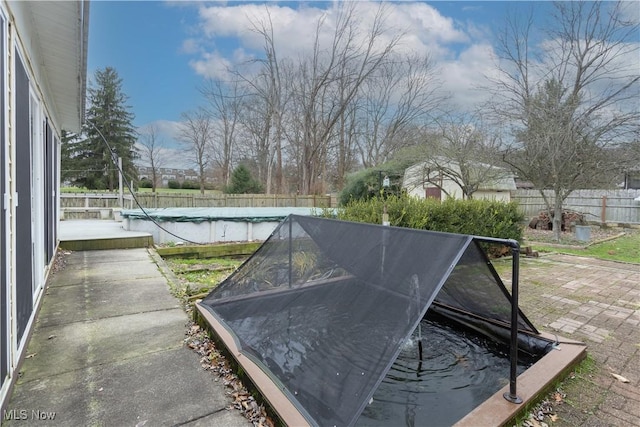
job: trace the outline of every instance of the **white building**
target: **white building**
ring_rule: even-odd
[[[79,132],[83,118],[86,87],[86,62],[89,1],[0,1],[0,65],[1,71],[0,114],[2,149],[0,153],[0,203],[0,301],[0,402],[5,410],[5,402],[20,366],[43,294],[45,283],[53,263],[58,244],[60,160],[60,145],[62,129]]]
[[[436,163],[426,161],[418,163],[406,169],[403,180],[403,189],[410,195],[420,198],[435,198],[439,200],[444,200],[448,198],[463,199],[464,194],[459,184],[461,172],[457,162],[441,160]],[[514,175],[505,169],[478,163],[477,168],[471,172],[476,174],[479,187],[471,196],[475,199],[488,199],[508,202],[511,201],[511,192],[516,190]],[[478,177],[484,175],[484,179]]]

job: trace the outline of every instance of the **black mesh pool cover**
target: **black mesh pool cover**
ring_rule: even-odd
[[[400,352],[401,344],[408,339],[434,301],[489,319],[509,324],[511,305],[509,294],[474,237],[469,236],[291,215],[276,228],[269,239],[233,274],[206,297],[200,304],[231,333],[244,356],[248,357],[266,373],[311,424],[325,426],[353,425]],[[538,332],[520,312],[519,329]]]

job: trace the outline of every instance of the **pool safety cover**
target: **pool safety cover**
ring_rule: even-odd
[[[166,222],[189,222],[198,223],[209,221],[250,222],[250,223],[265,222],[279,222],[283,220],[288,216],[292,214],[303,215],[312,215],[316,208],[290,207],[257,207],[253,208],[217,207],[199,207],[179,208],[174,207],[170,208],[140,209],[125,210],[120,213],[124,218],[146,220],[150,218],[157,221]]]
[[[241,355],[239,362],[247,358],[264,373],[309,424],[324,426],[354,425],[399,354],[402,344],[409,339],[433,302],[510,326],[511,297],[475,237],[470,236],[291,215],[284,220],[251,258],[215,289],[199,304],[199,308],[229,333]],[[523,314],[519,313],[518,329],[538,333]]]

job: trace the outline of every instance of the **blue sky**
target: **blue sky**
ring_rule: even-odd
[[[151,1],[93,1],[90,7],[89,51],[88,56],[88,74],[90,79],[96,69],[112,66],[116,69],[123,80],[123,90],[129,97],[129,103],[136,118],[134,123],[140,126],[158,120],[178,120],[181,112],[193,108],[193,104],[199,102],[199,94],[196,88],[201,79],[189,65],[189,56],[181,52],[181,46],[191,27],[197,20],[197,10],[193,8],[172,7],[163,2]]]

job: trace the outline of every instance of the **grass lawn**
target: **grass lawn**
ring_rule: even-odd
[[[224,258],[194,259],[169,258],[164,261],[178,278],[180,283],[173,291],[175,296],[189,302],[194,297],[203,297],[227,277],[242,263],[242,259]]]
[[[558,247],[542,245],[534,245],[532,249],[542,252],[557,252],[570,254],[607,260],[635,263],[640,263],[640,231],[635,231],[622,236],[605,242],[593,244],[585,248],[574,248]]]

